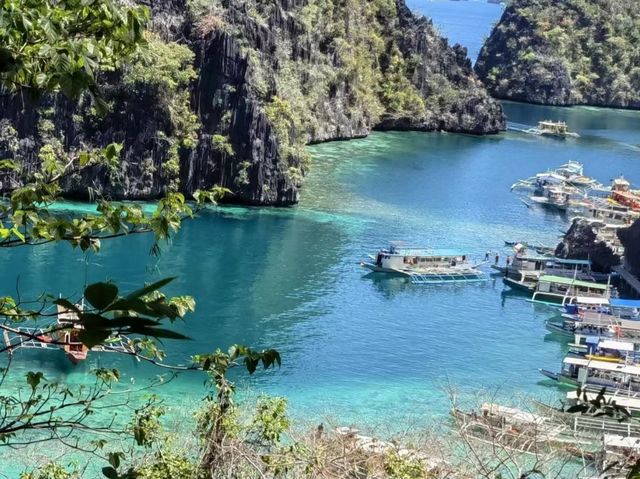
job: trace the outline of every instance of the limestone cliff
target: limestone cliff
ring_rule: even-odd
[[[597,240],[597,236],[590,225],[577,219],[571,226],[565,235],[562,242],[557,247],[555,253],[557,257],[572,259],[590,259],[592,262],[592,267],[595,272],[606,273],[610,273],[612,267],[620,264],[620,257],[614,253],[605,242]]]
[[[69,178],[65,188],[69,195],[85,196],[87,186],[113,198],[153,198],[172,188],[188,193],[217,184],[233,190],[232,201],[251,204],[276,205],[295,204],[306,167],[305,143],[365,136],[373,129],[441,130],[481,134],[497,132],[505,127],[501,106],[491,99],[473,72],[464,48],[450,45],[438,35],[430,20],[415,17],[401,0],[139,0],[153,8],[153,33],[149,38],[151,54],[104,76],[103,87],[107,115],[99,115],[92,100],[84,97],[77,105],[61,97],[39,99],[36,103],[25,97],[0,96],[0,158],[20,158],[27,169],[38,165],[40,147],[51,143],[56,150],[71,152],[121,141],[124,146],[120,169],[94,172],[90,176]],[[3,188],[9,187],[12,181],[4,180]]]
[[[637,0],[600,0],[596,1],[574,0],[515,0],[510,2],[481,51],[475,69],[494,97],[533,103],[556,105],[572,105],[581,104],[639,109],[640,105],[640,13]]]
[[[631,272],[640,278],[640,220],[636,220],[629,228],[619,229],[617,233],[618,236],[625,248],[625,263],[631,268]]]

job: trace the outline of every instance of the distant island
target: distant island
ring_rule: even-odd
[[[636,109],[640,108],[640,11],[637,0],[605,0],[594,2],[579,0],[515,0],[510,3],[482,49],[474,68],[493,96],[503,99],[553,105],[587,105]]]

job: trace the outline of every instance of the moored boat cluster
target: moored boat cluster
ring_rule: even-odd
[[[620,298],[615,287],[621,266],[605,272],[595,271],[590,258],[574,259],[556,257],[552,248],[508,241],[513,250],[513,257],[509,256],[505,264],[492,265],[509,289],[525,293],[530,301],[549,305],[555,313],[545,323],[550,334],[567,340],[568,352],[558,371],[540,370],[543,376],[561,387],[567,387],[561,408],[538,403],[536,414],[494,404],[484,404],[478,412],[453,411],[453,415],[469,431],[481,439],[500,438],[501,443],[520,451],[537,453],[545,449],[554,448],[579,455],[581,459],[590,459],[598,472],[608,470],[611,477],[624,477],[640,455],[640,424],[631,419],[640,415],[640,300]],[[640,193],[631,189],[628,181],[618,177],[609,188],[584,175],[582,164],[570,162],[555,169],[515,183],[511,189],[529,194],[529,200],[545,207],[572,213],[568,218],[574,223],[583,223],[589,226],[598,239],[618,255],[623,256],[624,250],[617,237],[617,230],[628,226],[640,217]]]

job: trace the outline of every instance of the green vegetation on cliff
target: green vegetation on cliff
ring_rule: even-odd
[[[640,108],[640,10],[637,0],[514,0],[509,5],[481,51],[476,67],[477,72],[493,95],[502,98],[538,103],[563,105],[578,104],[632,108]]]
[[[90,180],[98,192],[119,199],[152,199],[174,190],[191,196],[196,190],[218,184],[234,190],[229,201],[266,205],[295,204],[307,164],[306,143],[365,136],[375,128],[429,131],[440,130],[480,134],[496,132],[505,127],[501,109],[478,80],[462,47],[448,45],[429,20],[412,15],[403,0],[307,0],[303,2],[250,0],[228,2],[220,0],[157,0],[149,8],[132,8],[128,16],[119,15],[112,3],[101,12],[92,12],[92,0],[31,1],[45,16],[53,12],[62,15],[60,24],[44,21],[20,23],[14,13],[24,1],[1,0],[11,14],[5,18],[39,40],[34,48],[39,57],[51,55],[50,64],[32,65],[21,60],[11,37],[4,40],[11,50],[9,62],[0,48],[0,75],[7,79],[9,94],[0,97],[0,129],[13,132],[11,142],[0,142],[0,158],[12,158],[30,169],[39,167],[39,148],[54,140],[63,154],[87,147],[101,148],[112,142],[122,143],[123,162],[112,170],[99,169],[89,178],[77,174],[62,183],[66,195],[87,198],[85,184]],[[82,10],[78,18],[114,25],[113,51],[131,54],[126,60],[113,58],[108,42],[88,43],[64,15],[76,7]],[[71,80],[71,90],[89,91],[76,105],[56,95],[39,96],[33,103],[13,91],[56,84],[65,92]],[[42,38],[66,32],[73,34],[73,43],[58,41],[59,49],[38,51]],[[127,27],[142,40],[143,33],[150,48],[144,56],[137,48],[126,50]],[[72,67],[72,78],[62,77],[57,69],[67,64]],[[150,14],[152,33],[144,31],[140,22]],[[22,149],[7,147],[19,143]]]

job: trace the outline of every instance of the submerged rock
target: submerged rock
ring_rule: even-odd
[[[495,133],[506,126],[501,106],[490,97],[473,71],[465,49],[441,39],[430,21],[413,15],[402,0],[352,0],[348,2],[311,0],[276,0],[272,2],[213,0],[201,1],[161,0],[152,2],[154,36],[149,41],[155,54],[151,64],[138,63],[105,76],[102,83],[109,111],[101,117],[88,97],[76,104],[57,96],[34,101],[22,96],[0,96],[0,131],[5,141],[0,141],[0,158],[18,158],[29,171],[39,166],[39,149],[46,144],[73,154],[81,149],[96,148],[114,142],[123,142],[122,165],[117,171],[97,170],[86,176],[69,178],[65,185],[66,195],[86,197],[88,187],[111,198],[146,199],[158,197],[170,188],[189,193],[218,184],[233,191],[230,202],[265,205],[295,204],[306,166],[305,143],[366,136],[374,129],[468,132],[475,134]],[[2,187],[10,189],[11,179],[4,179]]]
[[[620,256],[616,255],[612,250],[605,242],[597,240],[597,236],[592,227],[586,222],[575,220],[565,235],[562,242],[556,247],[555,256],[568,259],[592,260],[592,268],[595,272],[606,273],[610,273],[612,268],[620,264]]]

